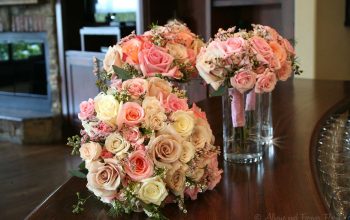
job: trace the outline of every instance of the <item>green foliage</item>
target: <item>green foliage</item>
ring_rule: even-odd
[[[129,96],[127,91],[123,90],[122,91],[115,93],[114,96],[118,102],[124,102],[124,103],[128,101],[130,98],[130,96]]]
[[[292,65],[293,71],[295,75],[301,75],[303,72],[303,70],[301,69],[298,61],[297,58],[294,58],[292,61]]]
[[[73,147],[71,154],[74,155],[79,155],[79,150],[81,146],[81,139],[79,135],[74,135],[76,136],[69,137],[67,140],[67,145]]]
[[[155,167],[154,173],[155,171],[155,176],[159,176],[160,178],[164,178],[166,174],[166,171],[168,171],[164,168]]]
[[[84,211],[84,208],[83,207],[86,202],[91,196],[91,195],[86,198],[85,199],[80,197],[80,193],[78,192],[76,192],[77,198],[78,198],[77,203],[72,206],[73,210],[72,209],[72,213],[77,214],[78,214]]]
[[[139,129],[142,134],[145,135],[150,135],[154,132],[152,130],[144,127],[140,127]]]
[[[132,73],[129,72],[119,67],[115,66],[113,66],[113,69],[116,74],[117,74],[118,78],[124,80],[122,81],[127,80],[132,78]]]
[[[160,211],[158,206],[154,204],[149,204],[144,206],[144,211],[147,215],[148,216],[152,219],[157,220],[167,220],[168,218],[163,215]]]
[[[222,85],[218,88],[219,89],[210,94],[210,97],[221,96],[224,94],[226,87],[223,85]]]
[[[95,74],[97,74],[96,86],[100,89],[99,90],[104,92],[106,93],[108,89],[108,87],[107,83],[110,79],[111,77],[107,72],[103,70],[104,71],[99,71]]]
[[[154,22],[153,22],[149,25],[149,29],[154,29],[158,27],[159,25],[158,26],[158,21]]]
[[[69,173],[73,176],[80,178],[84,178],[85,179],[86,178],[86,174],[81,171],[82,170],[69,170]]]

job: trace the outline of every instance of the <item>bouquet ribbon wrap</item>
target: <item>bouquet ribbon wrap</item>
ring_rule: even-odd
[[[230,88],[229,90],[229,94],[232,99],[231,102],[231,115],[233,127],[244,127],[245,123],[244,106],[244,94],[241,93],[237,90],[233,88]]]
[[[256,98],[256,94],[254,90],[254,89],[250,91],[247,95],[246,99],[246,103],[245,110],[248,111],[253,111],[255,110]]]

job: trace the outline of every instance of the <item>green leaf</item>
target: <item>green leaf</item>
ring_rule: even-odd
[[[86,169],[85,166],[85,161],[81,162],[79,165],[79,169],[81,170],[85,170]]]
[[[210,97],[221,96],[222,96],[226,88],[226,87],[222,85],[218,88],[219,89],[210,94]]]
[[[117,77],[123,80],[127,80],[132,78],[132,73],[129,72],[119,67],[115,66],[113,66],[113,68],[114,72],[119,76]]]
[[[79,170],[70,170],[69,173],[73,176],[80,178],[86,178],[86,174],[85,174]]]

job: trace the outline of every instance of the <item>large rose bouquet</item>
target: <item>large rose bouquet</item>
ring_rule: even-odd
[[[196,58],[201,48],[204,44],[202,40],[190,31],[185,24],[179,22],[175,20],[163,26],[154,25],[150,30],[141,35],[137,35],[133,33],[123,39],[115,45],[109,48],[103,61],[103,70],[99,73],[105,76],[101,78],[113,79],[117,72],[123,72],[134,77],[150,77],[158,75],[171,80],[182,82],[187,81],[198,74],[195,65]]]
[[[225,31],[221,29],[207,45],[201,49],[199,56],[198,54],[196,65],[201,77],[216,90],[221,86],[226,86],[235,88],[243,93],[254,88],[256,93],[271,92],[275,87],[277,80],[286,81],[291,75],[294,69],[298,73],[299,69],[295,62],[295,54],[294,49],[288,40],[279,35],[276,30],[267,26],[257,25],[253,25],[252,31],[241,30],[235,33],[235,27],[229,29]]]
[[[185,213],[184,198],[188,197],[194,200],[199,192],[203,192],[208,189],[212,190],[220,180],[222,171],[218,167],[217,157],[219,150],[214,144],[214,137],[205,114],[195,104],[189,109],[185,92],[174,87],[167,81],[158,77],[150,77],[146,79],[140,78],[132,78],[112,83],[105,92],[99,93],[95,98],[84,101],[80,104],[80,112],[78,116],[82,123],[81,138],[76,137],[70,140],[70,144],[74,146],[74,151],[80,155],[84,162],[83,166],[87,179],[87,188],[103,202],[109,204],[113,213],[128,213],[142,210],[150,217],[161,218],[159,208],[167,203],[176,202]]]

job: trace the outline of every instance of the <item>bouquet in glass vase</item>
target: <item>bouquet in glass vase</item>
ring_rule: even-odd
[[[268,138],[272,140],[271,99],[271,92],[275,87],[278,80],[286,81],[292,74],[294,68],[295,72],[299,72],[299,67],[294,63],[295,52],[289,41],[280,36],[273,28],[267,26],[257,25],[252,25],[253,29],[249,31],[243,30],[236,31],[234,27],[227,30],[220,29],[213,39],[208,42],[206,46],[202,48],[197,58],[196,65],[200,75],[205,81],[213,87],[215,91],[213,95],[222,95],[223,107],[223,127],[224,149],[224,157],[226,160],[240,163],[250,163],[260,161],[263,155],[262,146]]]

